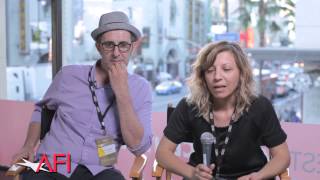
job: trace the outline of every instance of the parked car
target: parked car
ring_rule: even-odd
[[[158,82],[169,81],[167,80],[172,80],[172,75],[166,72],[159,72],[161,73],[157,74],[157,78],[156,76]]]
[[[155,91],[157,95],[166,95],[178,93],[181,91],[182,87],[182,83],[178,81],[174,80],[167,80],[169,81],[164,81],[159,84],[155,87]]]
[[[275,88],[276,92],[275,93],[276,97],[282,97],[287,96],[290,90],[290,89],[287,84],[287,82],[283,81],[276,81],[276,90]]]
[[[173,79],[171,74],[170,74],[166,72],[161,72],[157,74],[156,79],[153,85],[154,85],[154,87],[158,85],[162,82],[167,81],[169,81]]]

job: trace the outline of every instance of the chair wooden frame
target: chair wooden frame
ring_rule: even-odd
[[[165,180],[171,180],[171,178],[172,172],[169,171],[164,168],[155,160],[153,164],[152,173],[152,177],[156,178],[156,180],[161,180],[163,172],[167,173],[166,174]],[[278,175],[278,176],[280,179],[281,180],[291,180],[291,177],[289,175],[289,168],[288,168],[283,172]],[[169,118],[171,114],[174,110],[175,108],[172,104],[168,104],[167,111],[167,123],[169,119]]]
[[[136,156],[132,165],[129,173],[129,177],[133,180],[142,180],[143,171],[146,165],[147,158],[146,155],[143,154],[139,156]],[[41,144],[41,140],[45,137],[45,134],[49,131],[53,117],[54,117],[55,111],[49,109],[45,106],[42,107],[41,118],[41,125],[40,142]],[[19,166],[18,170],[12,171],[10,169],[6,172],[6,176],[13,176],[13,179],[16,180],[20,180],[20,174],[27,169],[25,168],[27,167]]]

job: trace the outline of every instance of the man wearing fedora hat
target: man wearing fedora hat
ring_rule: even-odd
[[[150,84],[140,76],[128,73],[126,69],[129,59],[136,47],[136,42],[141,35],[138,29],[129,23],[128,17],[123,12],[115,11],[101,15],[98,27],[91,34],[101,58],[93,66],[81,65],[72,65],[63,67],[55,77],[42,100],[36,103],[25,143],[21,150],[14,158],[14,162],[22,158],[27,158],[31,161],[40,157],[45,153],[51,165],[55,153],[71,153],[71,165],[70,172],[64,163],[58,165],[57,174],[43,171],[36,173],[31,170],[25,174],[25,179],[63,179],[67,178],[76,179],[92,179],[96,180],[105,179],[124,179],[121,173],[114,168],[120,146],[124,143],[133,154],[139,155],[147,151],[151,145],[152,138],[151,125],[151,106],[152,100]],[[51,109],[56,111],[49,131],[41,142],[34,159],[33,150],[39,140],[40,132],[40,114],[44,105]]]

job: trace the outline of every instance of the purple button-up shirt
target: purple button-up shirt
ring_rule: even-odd
[[[58,172],[69,177],[77,166],[79,164],[83,164],[95,175],[105,169],[111,167],[104,167],[99,165],[99,160],[95,140],[104,136],[101,127],[89,87],[88,78],[88,74],[92,66],[78,65],[64,66],[55,77],[52,83],[48,89],[43,99],[35,105],[35,109],[32,116],[32,122],[40,122],[41,110],[42,105],[46,104],[49,109],[56,109],[56,113],[53,119],[50,130],[42,141],[37,152],[38,157],[41,154],[46,153],[52,166],[53,164],[53,154],[58,153],[71,153],[71,173],[68,173],[65,165],[58,165]],[[128,148],[134,155],[139,155],[147,151],[151,145],[152,141],[151,119],[152,103],[151,86],[146,80],[139,76],[134,74],[128,74],[129,91],[132,99],[133,107],[144,129],[144,134],[141,142],[139,146],[133,149]],[[110,109],[104,119],[107,135],[112,137],[117,143],[117,151],[119,151],[120,146],[124,144],[121,133],[120,127],[119,116],[117,110],[116,101]],[[100,108],[103,112],[111,102],[113,96],[113,92],[110,84],[103,86],[96,86],[95,92],[98,99],[98,103]],[[93,66],[91,76],[92,80],[95,80],[96,66]]]

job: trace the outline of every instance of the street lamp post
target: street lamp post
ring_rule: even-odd
[[[225,18],[226,32],[229,32],[229,22],[228,24],[229,18],[229,13],[228,4],[228,0],[224,0],[224,6],[225,10],[224,8],[225,15]]]

